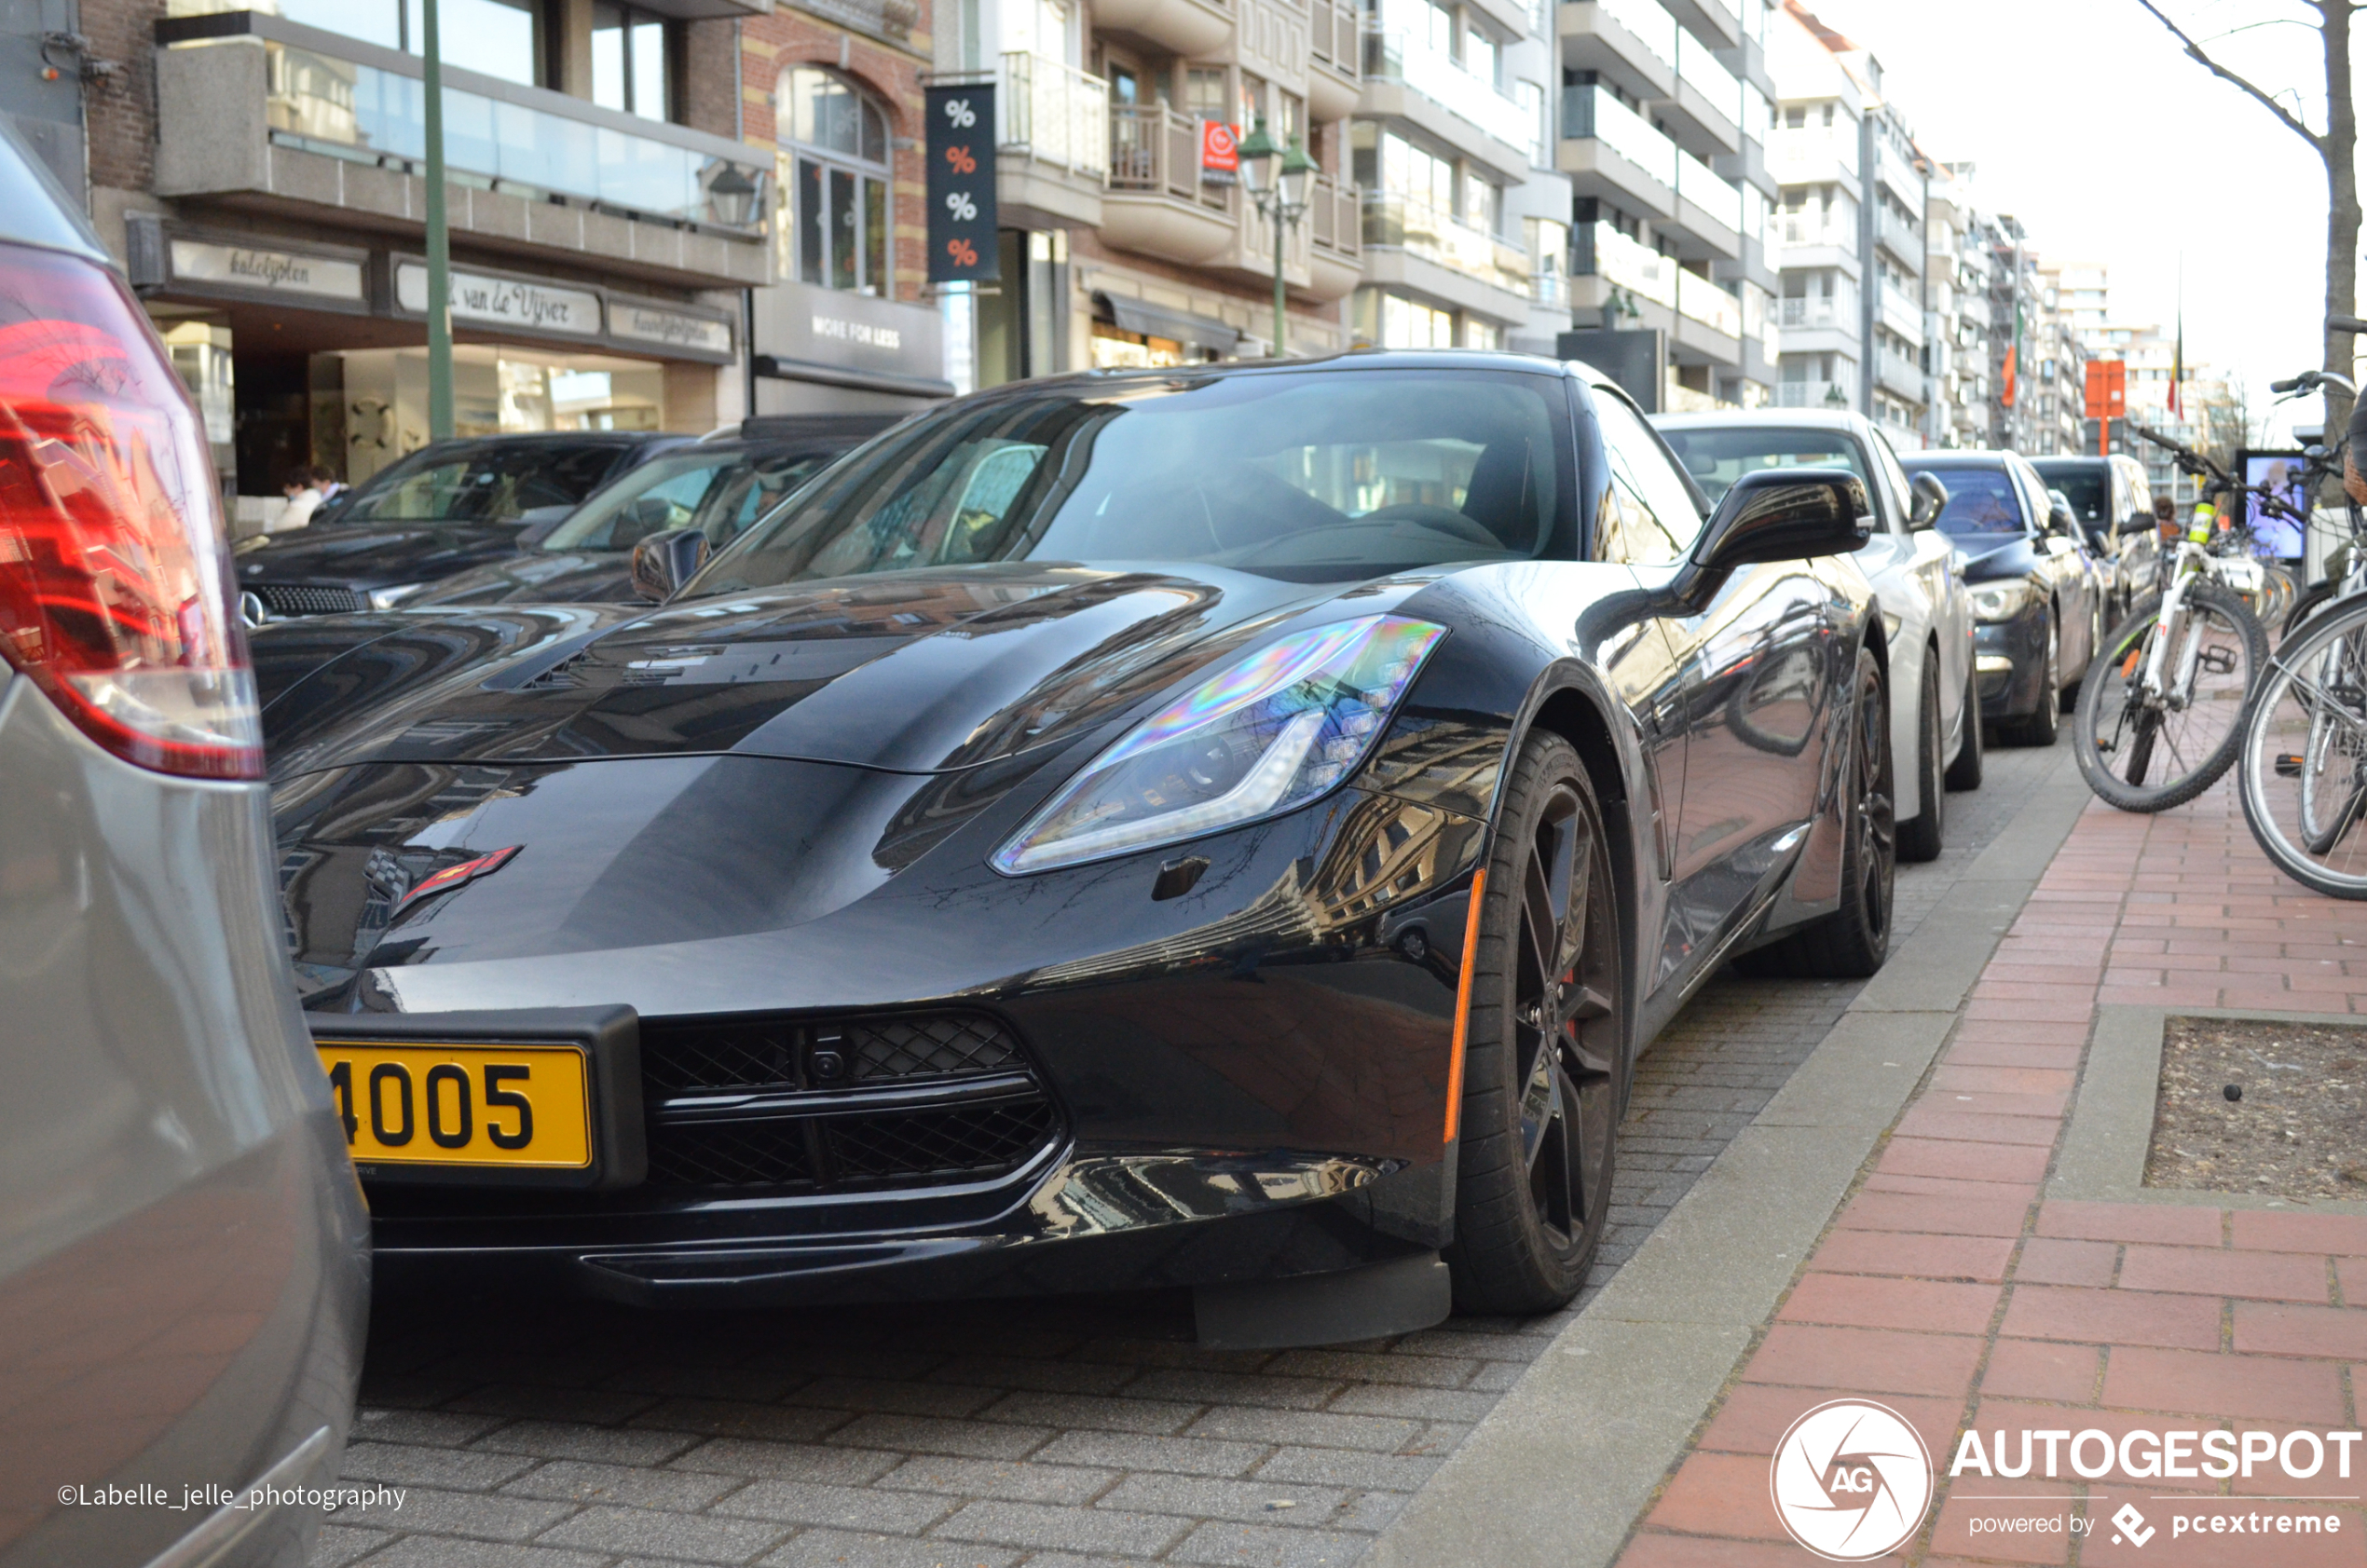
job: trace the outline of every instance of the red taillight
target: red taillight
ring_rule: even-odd
[[[0,245],[0,656],[31,678],[82,730],[113,754],[143,767],[210,779],[261,777],[263,753],[253,682],[235,620],[212,469],[197,416],[141,312],[110,274],[88,262],[51,252]]]

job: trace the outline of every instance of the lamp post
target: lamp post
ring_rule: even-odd
[[[1319,167],[1305,150],[1299,137],[1293,135],[1286,147],[1279,146],[1268,134],[1265,116],[1256,116],[1251,134],[1239,143],[1238,156],[1243,181],[1257,210],[1272,223],[1274,233],[1274,330],[1272,352],[1278,359],[1286,353],[1287,329],[1284,264],[1287,233],[1307,211],[1308,183]],[[1269,164],[1279,156],[1279,166],[1269,174]]]
[[[426,206],[425,217],[428,282],[429,432],[431,440],[448,440],[454,433],[454,382],[449,304],[450,265],[446,203],[438,0],[422,0],[422,20]]]

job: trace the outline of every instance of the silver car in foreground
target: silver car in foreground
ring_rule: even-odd
[[[1889,635],[1898,857],[1909,862],[1936,860],[1944,847],[1945,792],[1977,787],[1983,771],[1982,740],[1972,659],[1973,619],[1968,589],[1955,566],[1953,545],[1933,527],[1948,496],[1928,474],[1909,478],[1881,429],[1860,414],[1822,410],[1765,409],[1727,413],[1656,416],[1652,421],[1714,503],[1742,473],[1763,468],[1791,466],[1846,468],[1866,481],[1878,523],[1855,559],[1877,593]]]
[[[0,133],[0,1567],[300,1563],[322,1517],[319,1500],[285,1494],[334,1481],[351,1410],[367,1303],[367,1220],[322,1071],[296,1007],[274,888],[258,718],[225,566],[226,549],[203,429],[146,321],[98,244],[16,142]]]

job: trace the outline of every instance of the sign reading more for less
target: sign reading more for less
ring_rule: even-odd
[[[995,89],[991,83],[973,86],[930,86],[925,89],[928,280],[934,283],[999,280],[995,170]]]

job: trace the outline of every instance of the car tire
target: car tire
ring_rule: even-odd
[[[1888,707],[1881,672],[1870,650],[1859,650],[1847,756],[1843,761],[1839,808],[1843,834],[1840,908],[1778,941],[1744,956],[1739,967],[1751,975],[1861,978],[1877,974],[1887,956],[1894,900],[1896,851]]]
[[[1591,779],[1573,747],[1558,735],[1538,731],[1525,743],[1509,774],[1480,907],[1465,1036],[1454,1242],[1444,1250],[1458,1310],[1493,1315],[1533,1315],[1561,1308],[1581,1288],[1608,1220],[1626,1050],[1626,989],[1608,835]]]
[[[1949,764],[1945,775],[1946,788],[1954,791],[1968,791],[1980,787],[1985,773],[1984,726],[1981,716],[1977,671],[1968,667],[1960,720],[1963,727],[1963,738],[1957,757]]]
[[[1916,817],[1898,823],[1896,833],[1897,859],[1908,862],[1925,863],[1938,859],[1944,847],[1945,787],[1940,754],[1943,743],[1940,722],[1940,685],[1937,649],[1928,648],[1923,655],[1917,729],[1916,768],[1922,809]]]
[[[2045,662],[2041,676],[2039,699],[2032,713],[2023,718],[2000,725],[2001,736],[2018,744],[2038,747],[2052,746],[2058,737],[2060,702],[2060,654],[2059,623],[2051,604],[2045,611]]]

